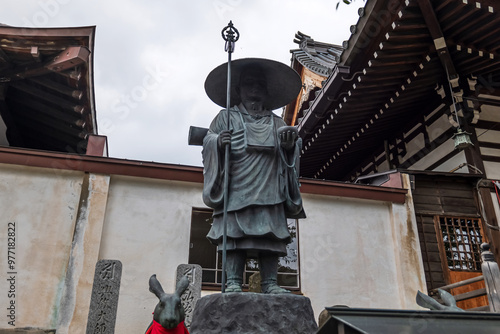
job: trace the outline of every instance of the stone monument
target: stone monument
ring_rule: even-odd
[[[189,330],[192,320],[193,314],[197,301],[200,299],[201,295],[202,273],[202,269],[200,265],[192,264],[181,264],[177,267],[176,278],[176,283],[178,283],[181,278],[185,276],[189,278],[189,284],[187,288],[181,296],[181,302],[184,308],[185,315],[185,319],[184,321],[185,325]]]
[[[108,334],[114,334],[119,293],[122,269],[122,265],[120,261],[116,260],[99,260],[96,265],[89,312],[86,333],[89,334],[97,333]]]

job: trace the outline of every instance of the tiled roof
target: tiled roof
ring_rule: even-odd
[[[343,50],[342,46],[314,41],[310,36],[304,34],[299,31],[295,36],[294,42],[298,44],[300,48],[299,49],[291,50],[293,57],[303,66],[317,74],[326,77],[330,75],[335,65],[338,61]]]

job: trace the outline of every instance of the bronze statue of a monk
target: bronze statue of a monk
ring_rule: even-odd
[[[272,113],[272,110],[287,104],[297,96],[301,86],[300,78],[294,70],[284,64],[265,59],[255,58],[235,60],[232,64],[232,101],[235,106],[229,109],[230,131],[227,126],[228,110],[222,110],[213,120],[203,143],[204,184],[203,199],[206,205],[214,209],[213,222],[207,238],[221,249],[223,232],[224,150],[226,145],[230,145],[228,200],[227,207],[227,285],[226,292],[240,292],[242,283],[246,258],[258,258],[261,277],[263,293],[285,293],[289,291],[277,286],[278,258],[286,254],[286,246],[291,239],[287,226],[287,218],[305,218],[299,189],[298,172],[301,141],[295,128],[287,126],[281,118]],[[225,65],[221,65],[209,74],[205,84],[205,88],[210,98],[223,107],[226,93],[225,86],[227,78],[224,74]]]

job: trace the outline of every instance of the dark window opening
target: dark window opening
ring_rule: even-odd
[[[202,268],[202,283],[206,286],[220,286],[221,282],[222,262],[222,255],[217,252],[217,247],[211,244],[206,237],[210,229],[212,221],[212,211],[208,209],[198,209],[194,208],[192,211],[191,230],[189,260],[189,264],[199,264]],[[297,220],[293,219],[288,219],[288,227],[293,241],[287,245],[287,256],[280,258],[278,273],[278,284],[282,287],[297,291],[300,287],[299,274],[298,233],[298,227]],[[247,288],[250,276],[258,271],[258,261],[250,258],[247,262],[243,278],[243,286]]]

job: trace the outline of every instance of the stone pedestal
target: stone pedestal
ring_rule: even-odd
[[[221,293],[205,296],[198,300],[194,312],[190,330],[190,334],[233,333],[243,334],[248,333],[256,334],[261,333],[280,333],[287,334],[298,333],[303,334],[316,333],[317,327],[309,298],[290,294],[270,295],[246,292],[246,293]]]

